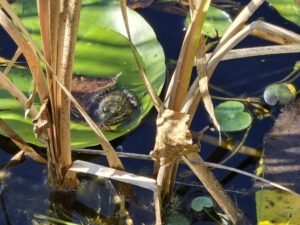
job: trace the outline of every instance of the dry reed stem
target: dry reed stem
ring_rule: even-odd
[[[7,76],[9,72],[16,62],[16,61],[22,53],[20,49],[21,48],[18,48],[15,53],[11,60],[9,60],[8,64],[5,69],[3,73]]]
[[[54,10],[54,12],[51,12],[51,5],[55,4],[56,0],[37,0],[37,7],[39,16],[40,24],[40,30],[41,34],[44,57],[40,56],[46,65],[46,72],[49,90],[49,94],[50,104],[52,110],[49,113],[51,114],[51,118],[56,118],[57,112],[54,104],[56,95],[56,89],[54,88],[54,84],[52,78],[52,70],[56,71],[56,62],[53,66],[52,60],[52,54],[56,53],[57,49],[56,44],[53,48],[53,40],[55,44],[57,40],[52,35],[56,33],[50,31],[52,26],[51,22],[58,22],[59,16],[55,17],[55,21],[50,20],[52,17],[59,13],[59,8]],[[56,124],[56,120],[52,119],[50,126],[51,127],[48,131],[49,139],[49,149],[59,149],[56,141],[55,140],[59,137],[57,133],[58,127]],[[51,155],[48,150],[48,158],[53,157],[53,152]]]
[[[298,43],[293,41],[287,40],[286,39],[279,36],[272,35],[264,31],[254,29],[253,31],[252,29],[251,35],[271,42],[276,43],[280,45],[291,45],[296,43]]]
[[[156,223],[154,224],[158,225],[162,225],[163,224],[162,222],[162,218],[161,214],[162,210],[161,207],[162,205],[159,188],[157,186],[157,188],[154,192],[154,201],[155,213]]]
[[[202,1],[199,6],[193,14],[192,22],[189,28],[182,47],[177,66],[176,68],[169,87],[167,95],[169,108],[180,111],[189,86],[190,78],[196,52],[199,44],[204,17],[206,11],[209,5],[210,1]],[[196,167],[189,166],[210,192],[219,205],[223,208],[233,222],[241,221],[245,224],[248,224],[248,220],[239,209],[235,207],[234,203],[230,199],[223,190],[218,182],[210,171],[203,165]],[[160,192],[160,197],[163,197],[167,193],[171,193],[170,189],[175,179],[178,164],[178,160],[169,166],[161,166],[158,173],[157,181]],[[194,159],[198,159],[202,160],[198,153],[192,153],[188,155]],[[205,54],[203,52],[203,58],[205,58]]]
[[[20,162],[21,164],[21,162],[24,157],[24,150],[23,152],[22,150],[18,152],[10,158],[9,162],[6,163],[1,169],[1,171],[3,171],[15,166],[19,164]]]
[[[153,103],[157,110],[158,111],[160,110],[163,105],[161,100],[160,99],[157,95],[150,82],[149,81],[145,72],[143,69],[142,63],[138,55],[138,54],[131,37],[128,19],[127,13],[126,0],[120,0],[121,9],[122,13],[123,19],[125,26],[128,38],[137,66],[142,79],[150,96]]]
[[[203,161],[198,153],[192,153],[181,158],[194,173],[206,188],[208,192],[209,192],[220,207],[222,208],[233,224],[238,225],[251,225],[251,224],[242,212],[236,206],[224,190],[220,183],[216,179],[211,171],[208,167],[201,164],[197,164],[190,161],[196,160],[201,162]]]
[[[176,68],[173,75],[170,83],[168,89],[166,96],[165,103],[167,107],[176,111],[180,111],[180,107],[183,102],[188,89],[195,56],[200,42],[202,32],[202,28],[206,12],[210,4],[210,0],[206,1],[189,1],[191,13],[192,21],[188,29],[184,40],[182,46]],[[168,193],[172,193],[173,184],[175,180],[176,175],[178,166],[178,160],[171,165],[160,167],[161,172],[157,173],[164,178],[159,178],[162,183],[157,182],[161,188],[161,196],[163,197]],[[157,165],[155,164],[154,170],[157,170]]]
[[[261,21],[256,21],[248,25],[243,28],[243,29],[233,36],[225,43],[219,48],[219,50],[214,53],[209,60],[207,68],[209,76],[211,76],[218,63],[219,63],[221,58],[230,50],[234,47],[252,32],[252,30],[256,29],[261,30],[273,35],[279,36],[288,40],[298,43],[300,43],[300,36],[297,34],[280,27]]]
[[[230,199],[227,200],[223,198],[224,194],[223,191],[215,188],[218,182],[209,175],[209,171],[203,166],[200,165],[196,166],[186,160],[185,161],[190,168],[191,168],[206,187],[213,197],[229,216],[232,221],[236,224],[245,224],[245,222],[239,222],[240,219],[246,219],[242,213],[237,211],[236,207]],[[211,59],[208,64],[208,74],[209,78],[210,78],[216,66],[223,56],[235,45],[241,40],[249,34],[249,25],[233,37],[228,36],[223,39],[227,41],[225,42],[223,41],[224,44],[220,44],[218,49],[212,54]],[[282,28],[279,28],[273,25],[269,25],[264,26],[264,23],[260,22],[254,23],[254,27],[258,29],[263,27],[268,33],[272,33],[275,35],[280,34],[280,36],[284,36],[286,38],[294,40],[292,41],[298,40],[299,36]],[[196,79],[189,92],[189,96],[193,97],[193,99],[186,99],[190,102],[188,106],[196,106],[199,99],[200,92],[197,88],[198,79]],[[197,154],[190,154],[186,156],[189,160],[197,160],[200,156]],[[238,31],[238,29],[234,28],[231,33]],[[189,112],[190,108],[186,106],[185,110]],[[237,27],[240,26],[237,24],[233,24]],[[208,173],[204,177],[203,173]],[[216,183],[213,185],[211,184]]]
[[[219,49],[221,47],[234,35],[239,31],[241,30],[244,25],[252,15],[264,1],[265,0],[251,0],[249,4],[246,6],[244,8],[238,15],[234,20],[221,39],[215,49],[212,55],[213,56]]]
[[[202,137],[201,141],[208,143],[212,145],[219,146],[222,148],[230,151],[234,150],[232,145],[229,145],[225,142],[227,141],[221,141],[221,144],[218,139],[212,136],[206,135],[204,134]],[[243,145],[239,151],[239,153],[245,154],[250,156],[253,157],[260,158],[262,154],[261,151],[258,150],[254,148],[247,146]]]
[[[0,129],[2,129],[15,144],[27,155],[34,160],[40,163],[46,163],[47,161],[42,157],[30,146],[9,127],[0,117]]]
[[[180,108],[188,91],[191,74],[194,62],[195,55],[199,45],[205,16],[207,11],[210,4],[210,0],[203,0],[197,5],[195,10],[193,14],[192,21],[186,33],[181,49],[176,68],[172,77],[172,80],[169,85],[167,93],[168,98],[167,107],[176,111],[180,111]]]
[[[210,78],[218,64],[221,60],[230,50],[251,33],[252,30],[255,29],[263,30],[271,34],[276,35],[283,37],[288,40],[295,42],[300,43],[300,35],[282,28],[265,22],[260,21],[256,21],[248,25],[230,39],[219,48],[220,49],[211,56],[207,66],[207,72],[210,80]],[[197,89],[197,83],[200,81],[197,77],[192,84],[187,97],[185,103],[190,104],[184,106],[186,112],[187,111],[194,110],[189,108],[191,105],[195,106],[197,101],[199,100],[199,92]]]
[[[63,49],[61,61],[58,61],[60,70],[58,74],[61,78],[65,87],[69,90],[71,89],[71,84],[73,72],[73,65],[75,50],[75,46],[77,38],[77,34],[80,16],[81,0],[68,0],[70,1],[63,1],[68,3],[66,10],[66,18],[63,17],[66,21],[63,38],[63,40],[58,39],[60,44],[60,40],[63,44]],[[72,165],[71,152],[70,125],[70,102],[69,97],[62,93],[60,97],[58,94],[58,109],[60,110],[59,115],[59,125],[60,133],[59,131],[60,146],[59,148],[61,152],[60,161],[64,167],[68,167]]]
[[[52,77],[52,73],[57,74],[57,39],[59,23],[60,9],[60,0],[48,0],[49,2],[49,6],[50,16],[49,21],[50,25],[49,30],[50,34],[50,53],[51,65],[50,63],[52,70],[48,75],[48,79],[51,90],[52,88],[51,94],[53,99],[51,103],[52,108],[56,108],[57,102],[56,103],[57,97],[57,92],[56,94],[57,87],[55,86],[57,86],[56,82],[53,82]],[[53,110],[53,118],[56,118],[55,110]]]
[[[190,2],[194,4],[191,9],[195,8],[192,12],[192,21],[188,29],[184,40],[182,46],[176,68],[175,70],[168,88],[165,100],[165,104],[167,108],[172,109],[176,111],[180,111],[179,108],[181,105],[187,92],[189,84],[195,56],[199,45],[202,31],[202,27],[204,22],[205,15],[210,3],[210,0]],[[164,196],[168,193],[172,193],[172,186],[174,179],[176,175],[177,171],[178,162],[174,162],[174,164],[165,167],[163,172],[158,173],[165,178],[159,180],[163,181],[163,183],[158,183],[161,187],[161,196]],[[154,170],[157,171],[156,164]]]
[[[286,54],[299,53],[300,51],[300,44],[293,44],[289,45],[275,45],[271,46],[255,47],[247,48],[233,49],[226,53],[220,61],[230,60],[235,59],[251,57],[262,56],[269,55],[282,54]],[[209,57],[210,59],[211,53],[207,53],[206,56],[207,60]],[[195,65],[199,65],[199,60],[195,61]]]
[[[197,67],[197,72],[199,80],[199,90],[206,110],[210,116],[212,120],[214,125],[219,132],[220,141],[221,139],[220,126],[215,116],[213,103],[212,100],[211,96],[209,92],[208,84],[209,80],[208,76],[206,72],[207,68],[206,67],[207,64],[206,59],[205,49],[205,44],[204,35],[201,40],[200,48],[199,48],[197,53],[196,60],[199,59],[199,64]]]
[[[58,144],[55,140],[55,139],[60,136],[58,135],[59,131],[59,127],[57,123],[58,118],[57,113],[58,115],[57,106],[57,83],[53,81],[53,77],[52,76],[53,74],[57,74],[57,54],[58,48],[57,43],[58,37],[57,39],[59,22],[60,10],[60,0],[48,0],[50,15],[49,20],[49,29],[50,43],[49,41],[50,47],[50,56],[51,61],[50,65],[52,66],[47,68],[51,71],[47,75],[49,88],[50,90],[50,102],[52,110],[51,111],[52,118],[54,118],[51,125],[52,127],[51,132],[51,136],[54,138],[50,138],[51,144],[52,147],[56,149],[58,148]]]

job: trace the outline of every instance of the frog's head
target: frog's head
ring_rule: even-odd
[[[105,126],[108,126],[120,123],[129,119],[132,115],[134,109],[130,102],[127,98],[123,91],[116,90],[104,96],[103,97],[99,103],[97,111],[98,117],[99,122]]]

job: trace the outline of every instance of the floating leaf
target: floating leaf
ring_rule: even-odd
[[[190,225],[190,223],[188,219],[184,215],[177,213],[176,214],[172,214],[171,216],[167,218],[166,225]]]
[[[213,202],[211,198],[209,197],[204,196],[201,196],[194,198],[191,203],[191,207],[194,211],[199,212],[200,212],[206,208],[212,208],[213,206]]]
[[[232,22],[229,15],[225,12],[215,7],[211,6],[210,6],[205,19],[203,30],[205,34],[206,35],[213,38],[220,37],[222,37],[225,32]],[[188,14],[186,21],[187,24],[191,24],[190,17]]]
[[[268,0],[275,9],[286,19],[298,25],[300,25],[300,4],[299,0]]]
[[[284,225],[286,224],[295,225],[299,224],[300,218],[300,197],[287,193],[276,190],[262,190],[256,192],[256,206],[258,225]]]
[[[229,132],[240,131],[247,128],[251,123],[252,122],[252,118],[249,113],[245,112],[244,111],[244,106],[241,102],[235,101],[228,101],[218,105],[215,109],[215,115],[221,126],[221,131]]]
[[[140,77],[128,40],[119,4],[115,1],[101,0],[84,0],[81,11],[79,28],[74,65],[74,73],[87,76],[100,77],[114,76],[122,71],[122,75],[118,80],[117,85],[120,88],[127,88],[134,92],[141,104],[141,112],[139,116],[129,123],[125,125],[119,130],[112,132],[104,132],[109,140],[119,137],[123,135],[137,126],[142,118],[147,114],[153,105],[145,87]],[[165,60],[162,48],[158,42],[152,29],[146,21],[138,14],[132,10],[128,9],[129,24],[131,31],[133,42],[141,58],[145,70],[151,83],[156,91],[160,93],[164,82],[165,74]],[[24,111],[15,99],[8,95],[6,91],[0,89],[0,108],[5,109],[10,108],[0,112],[0,116],[26,141],[37,145],[41,145],[33,136],[31,119],[24,120]],[[23,1],[15,6],[22,15],[22,20],[34,39],[40,44],[40,39],[38,18],[35,9],[36,1]],[[99,140],[86,123],[71,122],[71,135],[72,147],[85,147],[99,144]],[[14,70],[8,75],[18,87],[29,96],[32,83],[32,78],[28,70]]]
[[[278,84],[274,84],[267,87],[264,92],[263,96],[266,103],[273,106],[274,105],[275,105],[278,103],[285,105],[289,103],[295,99],[296,95],[296,89],[293,84],[280,83]]]

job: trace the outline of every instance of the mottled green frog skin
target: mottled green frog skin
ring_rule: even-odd
[[[72,94],[86,111],[89,115],[102,129],[107,130],[111,130],[110,127],[115,126],[123,125],[134,117],[140,109],[140,105],[138,100],[130,89],[125,89],[115,90],[116,82],[117,78],[113,77],[101,78],[87,78],[81,77],[76,75],[73,79],[73,88]],[[78,121],[82,121],[84,120],[78,111],[72,106],[71,110],[71,114],[73,119]]]
[[[88,113],[93,115],[93,117],[97,123],[100,123],[104,128],[108,128],[109,126],[121,123],[130,119],[134,113],[134,111],[138,109],[139,105],[137,100],[131,91],[127,89],[123,89],[121,90],[115,90],[108,93],[104,94],[95,95],[91,101],[88,109],[89,109]]]

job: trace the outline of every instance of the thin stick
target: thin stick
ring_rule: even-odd
[[[153,103],[157,110],[158,111],[160,110],[163,104],[159,97],[157,95],[146,75],[145,71],[143,69],[142,62],[141,62],[136,49],[132,41],[129,25],[127,13],[126,2],[126,0],[120,0],[123,19],[125,26],[128,38],[135,60],[136,63],[140,74],[143,81],[151,98]]]
[[[269,55],[282,54],[288,54],[299,53],[300,51],[300,44],[293,44],[289,45],[275,45],[271,46],[255,47],[247,48],[233,49],[226,53],[221,60],[222,61],[230,60],[235,59],[252,57]],[[205,58],[210,58],[212,54],[213,53],[207,53]],[[195,60],[195,65],[197,65],[200,63],[199,60]]]

